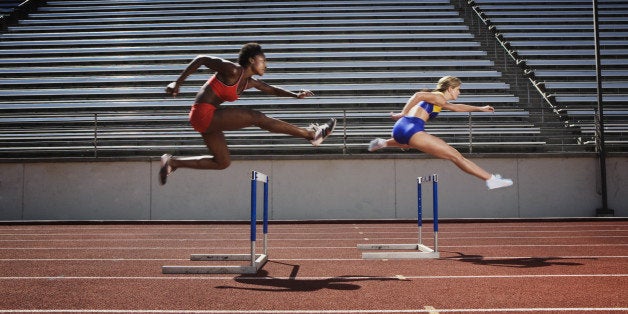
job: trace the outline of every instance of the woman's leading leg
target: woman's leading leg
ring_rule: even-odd
[[[325,124],[319,125],[314,125],[308,128],[301,128],[281,120],[269,117],[258,111],[248,109],[234,108],[225,108],[214,111],[214,121],[209,129],[215,128],[219,130],[235,130],[250,126],[255,126],[273,133],[285,134],[306,139],[310,141],[312,145],[317,146],[321,144],[334,130],[336,123],[336,119],[332,118],[328,120]]]
[[[451,161],[462,170],[467,173],[475,176],[485,181],[491,178],[491,174],[463,156],[454,148],[438,137],[431,135],[423,131],[415,134],[411,137],[409,145],[413,147],[433,156]]]
[[[166,173],[169,174],[179,168],[208,169],[214,169],[218,170],[227,168],[230,164],[230,154],[223,131],[236,130],[251,126],[257,126],[268,131],[287,134],[308,139],[313,138],[313,131],[300,128],[280,120],[270,118],[260,112],[248,109],[232,108],[221,108],[216,110],[208,130],[202,136],[206,145],[213,156],[178,157],[169,159],[166,163],[169,168]]]
[[[236,130],[251,126],[255,126],[273,133],[278,133],[290,135],[310,140],[314,138],[314,130],[300,128],[284,121],[277,119],[271,118],[260,112],[255,110],[239,108],[221,108],[215,111],[213,120],[209,130],[219,130],[223,131]]]
[[[223,131],[237,130],[251,126],[256,126],[274,133],[279,133],[286,134],[310,140],[314,139],[317,131],[297,127],[286,122],[268,117],[262,113],[254,110],[237,108],[221,108],[216,110],[208,130],[202,135],[206,145],[213,156],[179,157],[172,157],[166,153],[162,158],[162,165],[160,171],[160,181],[162,185],[165,184],[167,176],[178,168],[209,169],[218,170],[227,168],[230,164],[230,154]]]

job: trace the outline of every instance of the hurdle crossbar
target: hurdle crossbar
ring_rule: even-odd
[[[268,260],[268,253],[267,249],[268,239],[267,235],[268,231],[268,191],[269,177],[265,174],[256,171],[252,171],[251,180],[251,208],[250,239],[251,243],[250,254],[193,254],[189,257],[191,261],[250,261],[249,265],[192,266],[162,266],[162,273],[167,274],[256,274],[265,264]],[[257,218],[257,182],[264,183],[263,196],[263,254],[256,254]]]
[[[362,252],[362,259],[431,259],[440,257],[438,250],[438,178],[437,173],[429,176],[417,178],[417,212],[418,234],[418,244],[358,244],[357,248],[360,250],[407,250],[407,251],[373,252]],[[422,183],[433,181],[433,211],[434,241],[434,249],[423,244],[422,231],[422,226],[423,222],[422,215]]]

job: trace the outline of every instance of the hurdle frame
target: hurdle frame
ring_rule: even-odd
[[[257,171],[251,171],[251,192],[250,235],[250,254],[191,254],[190,261],[250,261],[249,265],[227,265],[205,266],[162,266],[162,273],[167,274],[256,274],[265,264],[268,260],[268,196],[269,178],[267,175]],[[256,254],[257,227],[257,182],[263,182],[263,253]]]
[[[374,252],[362,252],[362,259],[430,259],[439,258],[440,254],[438,250],[438,174],[431,175],[417,178],[417,213],[418,235],[418,244],[358,244],[357,248],[360,250],[412,250],[410,251]],[[433,183],[433,215],[434,237],[434,249],[423,244],[422,229],[423,222],[422,213],[422,183],[430,181]]]

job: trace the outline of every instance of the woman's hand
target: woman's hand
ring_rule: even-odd
[[[309,97],[314,96],[314,93],[308,90],[300,90],[298,94],[297,93],[297,98],[302,99],[306,97]]]
[[[493,112],[495,111],[493,107],[486,105],[488,106],[479,107],[480,109],[480,111],[485,112]]]
[[[178,82],[170,82],[172,83],[168,84],[165,90],[166,93],[175,97],[178,95],[179,91],[179,87],[177,83]]]
[[[404,116],[403,113],[397,113],[391,112],[390,115],[392,120],[396,121],[400,119]]]

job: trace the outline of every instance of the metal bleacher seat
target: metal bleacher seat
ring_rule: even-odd
[[[444,75],[459,76],[464,82],[460,103],[490,104],[499,110],[494,114],[475,113],[471,115],[447,112],[429,126],[430,131],[464,150],[478,152],[535,150],[545,144],[539,126],[531,121],[529,112],[521,108],[518,98],[493,65],[449,0],[399,1],[288,1],[246,2],[256,10],[242,12],[241,3],[233,1],[209,1],[203,6],[191,2],[116,0],[50,1],[0,35],[0,153],[4,158],[95,157],[158,156],[165,152],[188,154],[207,153],[202,140],[187,124],[187,113],[198,88],[212,74],[205,69],[189,77],[176,99],[164,94],[165,85],[177,78],[189,61],[201,53],[234,60],[241,45],[247,42],[260,42],[264,48],[271,68],[263,78],[266,82],[292,90],[311,89],[317,96],[300,100],[273,97],[251,90],[232,105],[258,109],[267,114],[301,126],[324,121],[331,116],[339,118],[338,130],[319,148],[313,148],[307,141],[252,128],[226,133],[233,155],[270,154],[366,153],[367,142],[374,137],[388,137],[393,122],[387,117],[390,111],[399,111],[414,91],[432,87]]]
[[[546,89],[546,95],[555,101],[559,111],[567,114],[570,127],[580,130],[585,138],[590,138],[595,127],[593,119],[582,115],[573,115],[577,112],[591,112],[597,105],[596,63],[594,49],[593,6],[590,0],[565,0],[551,1],[529,0],[522,1],[502,0],[474,0],[480,11],[489,19],[494,31],[508,44],[533,72],[536,79],[536,84],[540,84]],[[628,86],[626,79],[628,72],[628,1],[620,0],[598,1],[600,53],[602,89],[605,120],[613,123],[613,129],[606,138],[611,147],[620,150],[626,147],[625,135],[628,128],[628,118],[624,115],[610,115],[605,113],[625,109],[628,102]],[[594,141],[579,141],[587,146]]]

